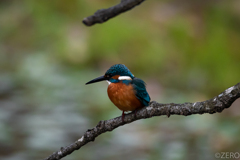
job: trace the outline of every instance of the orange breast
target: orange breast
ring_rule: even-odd
[[[110,99],[120,110],[125,111],[133,111],[138,108],[143,107],[143,105],[135,95],[135,93],[133,88],[131,85],[127,85],[121,82],[117,83],[111,83],[108,87],[108,91],[107,89],[108,95]]]

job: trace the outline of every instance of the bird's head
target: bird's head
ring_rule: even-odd
[[[122,64],[116,64],[112,66],[106,71],[106,73],[102,76],[98,77],[86,83],[86,85],[89,84],[105,80],[112,83],[117,83],[124,80],[131,80],[135,77],[134,76],[126,66]]]

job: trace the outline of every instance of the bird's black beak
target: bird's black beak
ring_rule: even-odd
[[[108,80],[108,78],[103,76],[99,76],[101,77],[98,77],[86,83],[86,85],[89,84],[101,81],[106,80]]]

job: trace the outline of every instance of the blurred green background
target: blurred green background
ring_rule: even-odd
[[[107,94],[107,83],[103,82],[86,86],[86,82],[98,76],[103,75],[110,66],[117,63],[123,63],[130,69],[135,76],[144,80],[147,84],[147,89],[152,99],[161,103],[177,103],[201,101],[212,98],[240,81],[240,0],[211,0],[207,1],[195,0],[156,0],[146,1],[136,8],[102,24],[97,24],[91,27],[86,27],[81,22],[83,18],[93,14],[96,10],[109,7],[120,2],[115,0],[43,0],[39,1],[27,0],[0,0],[0,160],[24,160],[43,159],[61,147],[69,144],[81,137],[86,130],[92,128],[101,120],[106,120],[121,115],[121,111],[116,108],[109,100]],[[164,116],[138,121],[99,136],[94,142],[87,145],[63,159],[68,160],[108,160],[112,159],[121,160],[173,160],[198,159],[213,160],[216,152],[240,152],[240,100],[236,100],[233,106],[219,114],[208,115],[172,116],[168,118]]]

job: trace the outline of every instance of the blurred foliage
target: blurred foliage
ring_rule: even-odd
[[[211,98],[231,86],[239,82],[240,54],[240,1],[234,0],[229,1],[217,0],[204,1],[196,0],[157,0],[147,1],[132,10],[112,19],[105,23],[87,27],[82,24],[82,19],[92,14],[98,9],[107,8],[119,2],[118,1],[102,0],[84,0],[52,0],[38,1],[26,0],[22,1],[12,0],[0,0],[0,131],[0,160],[13,160],[42,159],[58,149],[71,143],[80,137],[86,130],[95,126],[99,120],[109,119],[120,115],[121,113],[108,99],[106,91],[107,84],[102,83],[84,86],[87,81],[103,74],[112,64],[121,63],[126,65],[136,77],[143,79],[147,84],[147,89],[152,99],[164,103],[172,102],[201,101]],[[183,117],[179,116],[153,118],[132,123],[97,138],[94,143],[89,144],[64,159],[83,159],[87,160],[100,159],[152,160],[159,159],[213,159],[216,152],[240,152],[239,126],[240,118],[239,99],[232,107],[220,114]]]

